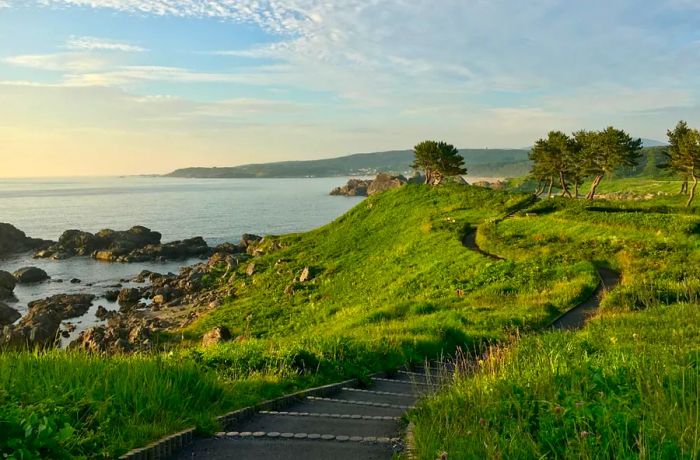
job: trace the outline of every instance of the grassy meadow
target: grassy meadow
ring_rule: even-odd
[[[492,349],[471,372],[460,375],[448,389],[430,400],[412,415],[421,458],[432,459],[444,454],[450,459],[489,458],[601,458],[696,459],[700,454],[700,384],[698,363],[700,358],[700,216],[684,208],[680,196],[649,201],[585,202],[560,199],[544,200],[509,220],[482,225],[477,238],[482,248],[513,260],[557,255],[564,266],[591,260],[596,265],[613,267],[623,273],[622,284],[606,296],[598,316],[580,331],[522,336]]]
[[[671,196],[657,205],[652,202],[580,202],[552,199],[531,205],[529,194],[450,184],[439,187],[410,185],[368,198],[334,222],[311,232],[267,238],[266,253],[252,260],[255,265],[252,276],[247,265],[212,278],[210,284],[231,286],[236,294],[182,332],[183,339],[170,352],[120,356],[104,356],[62,351],[0,354],[0,450],[8,458],[110,458],[169,433],[194,425],[204,434],[217,430],[214,416],[295,390],[387,369],[462,349],[483,353],[490,344],[500,344],[474,373],[464,375],[412,414],[421,458],[435,459],[444,451],[452,458],[512,458],[555,457],[626,458],[642,452],[650,458],[692,457],[697,450],[697,359],[700,322],[696,308],[700,282],[697,215],[681,209]],[[590,296],[598,282],[595,266],[609,266],[623,271],[623,285],[607,297],[601,317],[581,332],[536,334],[562,313]],[[198,344],[203,333],[220,324],[229,327],[236,338],[232,342],[202,350]],[[462,247],[462,236],[478,227],[478,244],[507,260],[496,260]],[[299,282],[303,268],[309,268],[310,280]],[[517,210],[513,218],[499,219]]]

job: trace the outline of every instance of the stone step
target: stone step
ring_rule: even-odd
[[[375,418],[363,419],[361,415],[344,414],[339,417],[327,417],[303,415],[288,415],[277,413],[258,413],[250,420],[237,426],[235,430],[240,433],[271,432],[283,433],[287,432],[326,435],[341,435],[367,437],[394,437],[399,435],[399,422],[392,418],[388,420]]]
[[[256,460],[263,459],[286,460],[331,459],[334,460],[390,460],[393,456],[392,441],[384,439],[379,442],[360,441],[356,439],[339,440],[335,438],[331,440],[311,439],[301,439],[271,438],[266,436],[262,438],[246,438],[236,437],[214,438],[199,441],[195,444],[182,450],[173,460],[183,460],[203,459],[212,460]]]
[[[373,379],[373,385],[367,389],[378,391],[401,393],[408,393],[416,396],[421,397],[426,393],[432,391],[432,387],[425,385],[415,385],[411,382],[404,381],[382,380]]]
[[[396,374],[390,377],[391,380],[414,382],[418,384],[441,385],[445,383],[450,376],[438,375],[428,375],[421,373],[405,371],[398,371]]]
[[[336,395],[332,398],[328,397],[312,397],[310,396],[306,398],[310,400],[322,401],[326,401],[339,403],[351,405],[366,406],[378,407],[387,408],[394,408],[401,409],[405,411],[414,407],[407,405],[392,404],[384,402],[373,402],[362,400],[347,399],[338,398],[343,393]]]
[[[371,390],[355,391],[343,390],[333,396],[333,399],[352,401],[358,401],[372,403],[378,403],[403,406],[412,406],[418,397],[408,394],[404,395],[396,394],[384,394],[371,392]]]
[[[343,402],[319,400],[312,400],[306,399],[289,407],[285,410],[292,411],[316,413],[341,414],[380,416],[401,416],[405,411],[404,409],[372,406],[347,404]]]

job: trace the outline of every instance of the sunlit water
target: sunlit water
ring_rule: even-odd
[[[359,202],[362,198],[332,197],[328,195],[331,189],[345,183],[346,178],[290,179],[180,179],[139,177],[134,178],[22,179],[0,180],[0,222],[9,222],[32,237],[56,240],[65,229],[78,229],[93,232],[106,228],[124,230],[136,225],[142,225],[163,233],[163,242],[199,236],[204,237],[210,245],[238,241],[243,233],[280,234],[310,230],[330,222]],[[16,287],[15,294],[19,301],[11,305],[25,314],[27,302],[56,294],[85,292],[100,295],[123,279],[130,279],[144,269],[162,273],[177,272],[181,266],[197,262],[196,260],[161,263],[124,264],[99,262],[84,257],[58,261],[33,259],[29,253],[0,260],[0,270],[12,271],[25,266],[39,266],[53,278],[50,282]],[[86,316],[74,321],[80,330],[96,323],[94,314],[99,304],[114,310],[117,306],[99,298]],[[72,278],[80,278],[81,284],[70,284]]]

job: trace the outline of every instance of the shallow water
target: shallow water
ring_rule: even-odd
[[[359,202],[362,198],[332,197],[328,195],[331,189],[346,182],[346,178],[284,179],[216,179],[210,180],[145,177],[123,178],[16,179],[0,180],[0,222],[11,223],[31,237],[56,240],[65,229],[78,229],[93,232],[106,228],[124,230],[136,225],[143,225],[163,234],[163,242],[199,236],[204,237],[210,245],[238,241],[243,233],[280,234],[310,230],[330,222]],[[144,269],[164,273],[177,273],[182,266],[193,264],[196,260],[155,263],[124,264],[100,262],[84,257],[58,261],[33,259],[29,253],[0,260],[0,270],[12,271],[25,266],[39,266],[51,276],[51,281],[34,285],[17,286],[15,292],[18,302],[10,304],[24,314],[28,302],[61,293],[92,293],[99,296],[122,279],[130,279]],[[119,308],[102,298],[97,300],[84,317],[72,321],[79,327],[75,333],[99,322],[93,315],[100,304],[111,310]],[[81,284],[70,284],[72,278],[81,279]]]

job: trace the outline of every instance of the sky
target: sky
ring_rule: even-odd
[[[332,0],[0,0],[0,177],[103,175],[161,173],[188,166],[222,166],[283,160],[325,158],[351,153],[409,148],[423,139],[442,139],[460,147],[483,148],[526,147],[550,130],[600,129],[612,124],[636,136],[664,140],[666,131],[681,118],[698,127],[700,119],[700,0]]]

